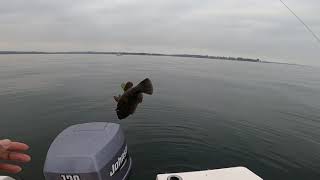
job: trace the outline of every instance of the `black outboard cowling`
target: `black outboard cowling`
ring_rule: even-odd
[[[124,135],[119,124],[99,122],[89,123],[74,125],[66,129],[58,135],[50,147],[47,155],[44,167],[44,175],[46,180],[124,180],[128,178],[132,163],[131,159],[129,156],[127,146]]]

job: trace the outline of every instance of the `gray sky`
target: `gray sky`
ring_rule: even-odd
[[[115,0],[111,1],[95,0],[0,0],[0,50],[32,50],[53,51],[84,50],[107,51],[136,51],[174,53],[184,53],[205,54],[225,56],[241,56],[283,62],[315,65],[320,66],[320,45],[312,36],[278,0],[172,0]],[[284,0],[320,37],[320,0]]]

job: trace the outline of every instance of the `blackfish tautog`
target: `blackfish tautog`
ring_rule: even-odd
[[[124,93],[123,94],[118,96],[114,96],[114,98],[117,103],[117,105],[116,112],[119,119],[123,119],[134,113],[139,103],[141,103],[143,99],[143,93],[151,95],[153,94],[153,87],[152,83],[150,79],[146,78],[137,85],[138,86],[133,87],[133,83],[129,81],[129,82],[122,86],[124,91]]]

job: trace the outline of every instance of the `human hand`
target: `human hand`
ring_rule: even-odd
[[[12,141],[8,139],[3,139],[5,140],[0,140],[0,159],[10,161],[25,162],[29,162],[31,159],[32,158],[28,155],[20,152],[30,149],[29,148],[29,146],[23,143],[17,142],[12,142]],[[3,171],[9,173],[19,173],[22,169],[20,166],[7,163],[0,163],[0,171]]]

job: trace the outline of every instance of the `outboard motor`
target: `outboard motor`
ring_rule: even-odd
[[[129,156],[127,146],[124,135],[119,124],[111,123],[97,122],[95,123],[89,123],[74,125],[66,129],[58,135],[51,145],[48,151],[44,167],[44,175],[46,180],[124,180],[128,178],[132,163],[131,159]]]

